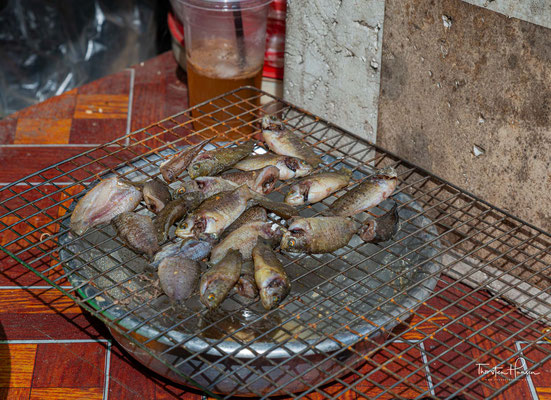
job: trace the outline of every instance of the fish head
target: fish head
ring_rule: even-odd
[[[278,306],[281,301],[286,297],[290,290],[290,286],[286,280],[282,276],[274,274],[263,281],[263,284],[259,291],[260,298],[263,305],[265,309],[269,310],[274,308]]]
[[[292,172],[294,177],[302,177],[307,175],[311,173],[313,169],[313,167],[303,160],[293,157],[285,157],[283,160],[284,166]]]
[[[280,246],[282,250],[290,252],[304,252],[308,251],[309,246],[310,236],[308,229],[309,227],[307,221],[303,218],[295,218],[291,220],[288,230],[283,233]]]
[[[197,159],[190,164],[188,168],[188,173],[191,178],[194,179],[198,177],[209,175],[210,173],[215,167],[216,160],[209,158],[203,158],[201,159]]]
[[[203,304],[208,308],[212,310],[218,307],[226,295],[227,287],[227,283],[222,279],[216,279],[214,280],[207,280],[201,282],[200,293],[200,299]]]
[[[194,232],[194,216],[190,216],[187,218],[179,224],[178,225],[175,231],[175,235],[183,239],[193,238],[195,237]]]
[[[290,187],[290,190],[285,198],[285,203],[295,206],[304,204],[308,202],[309,186],[301,183],[297,183]]]
[[[280,173],[278,168],[274,166],[268,166],[263,168],[256,178],[254,184],[253,190],[259,193],[266,195],[272,192],[279,178]]]
[[[262,120],[262,129],[265,130],[276,131],[274,132],[280,131],[284,129],[283,123],[277,116],[273,115],[265,115]]]

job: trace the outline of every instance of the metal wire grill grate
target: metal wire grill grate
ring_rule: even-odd
[[[177,381],[189,383],[223,399],[240,393],[265,397],[280,395],[293,398],[451,398],[460,394],[465,398],[496,398],[517,390],[534,393],[538,377],[551,356],[551,346],[545,334],[550,318],[549,278],[551,236],[408,163],[307,112],[257,90],[242,88],[40,171],[0,190],[0,231],[5,239],[0,248],[106,323],[113,334],[128,351],[151,368]],[[398,170],[399,186],[393,198],[399,205],[403,228],[395,241],[369,246],[355,238],[345,247],[330,255],[280,255],[293,280],[293,291],[278,309],[266,312],[256,304],[233,297],[227,300],[224,312],[209,314],[194,299],[182,305],[173,305],[163,297],[144,258],[126,249],[109,226],[97,227],[79,238],[69,234],[68,221],[74,201],[88,185],[113,174],[136,180],[158,175],[158,165],[184,145],[198,142],[215,129],[228,146],[240,132],[252,137],[258,134],[258,122],[266,107],[258,105],[262,95],[284,120],[325,158],[320,169],[352,168],[355,182],[364,179],[377,168],[392,165]],[[331,197],[318,205],[301,207],[301,215],[317,215],[335,199]],[[273,198],[280,200],[290,186],[288,181],[277,188]],[[372,211],[376,216],[390,209],[388,200]]]

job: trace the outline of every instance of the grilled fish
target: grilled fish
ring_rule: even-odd
[[[147,181],[144,185],[142,191],[144,200],[147,208],[151,211],[156,214],[160,212],[171,199],[170,191],[168,187],[165,183],[155,177],[154,179]]]
[[[190,297],[195,289],[200,273],[200,266],[196,261],[177,256],[165,257],[160,263],[157,271],[159,278],[161,287],[167,296],[174,301],[180,301]]]
[[[131,212],[124,212],[113,218],[112,222],[120,238],[132,249],[140,253],[145,253],[150,257],[159,250],[159,246],[153,222],[149,216],[138,214]]]
[[[211,310],[217,308],[227,296],[240,277],[242,261],[239,251],[232,250],[218,263],[214,265],[202,275],[199,288],[200,292],[200,299],[203,304]]]
[[[232,190],[242,185],[246,185],[252,190],[260,194],[268,194],[273,190],[279,176],[279,170],[275,167],[269,166],[259,170],[234,172],[214,177],[207,176],[199,177],[183,184],[177,191],[177,193],[202,192],[207,198],[224,191]]]
[[[72,213],[70,223],[70,227],[77,235],[81,235],[90,228],[101,224],[110,222],[114,217],[124,212],[132,211],[137,207],[142,198],[141,191],[135,186],[116,177],[113,177],[102,181],[95,186],[83,197],[78,202]]]
[[[352,172],[346,168],[337,172],[328,172],[317,174],[304,178],[292,185],[285,199],[286,204],[296,205],[309,204],[318,202],[326,198],[341,189],[347,186],[350,180]]]
[[[150,265],[154,268],[157,268],[164,258],[171,257],[178,257],[188,259],[195,261],[200,261],[208,256],[212,248],[212,244],[206,241],[190,240],[185,241],[177,241],[179,242],[165,244],[155,255]]]
[[[274,116],[263,116],[262,125],[262,135],[268,147],[275,153],[299,158],[305,161],[313,167],[315,167],[321,162],[321,158],[312,149],[312,147],[305,143],[300,137],[288,130],[284,123]]]
[[[212,138],[203,141],[195,145],[187,147],[160,165],[160,172],[167,183],[173,183],[189,165],[205,145],[212,140]]]
[[[344,216],[352,216],[375,206],[382,202],[393,193],[397,185],[397,173],[391,166],[378,170],[377,174],[365,180],[336,200],[330,207],[331,212],[335,215]]]
[[[281,242],[281,250],[292,252],[319,253],[326,253],[334,251],[346,245],[350,240],[359,227],[355,222],[350,219],[345,217],[336,216],[330,217],[294,218],[289,226],[288,230],[283,235]]]
[[[231,225],[248,207],[250,200],[266,208],[284,218],[289,218],[298,214],[297,210],[287,204],[270,201],[264,197],[251,191],[247,186],[243,185],[231,191],[222,192],[205,200],[192,214],[188,216],[176,230],[176,235],[182,238],[188,238],[193,237],[204,240],[217,240],[225,229]]]
[[[263,168],[267,166],[275,166],[279,171],[279,180],[286,180],[296,178],[303,177],[311,173],[313,169],[308,163],[298,158],[274,154],[272,153],[265,153],[267,154],[253,155],[246,158],[234,165],[234,168],[244,171],[250,171]]]
[[[358,233],[361,239],[367,242],[377,243],[389,240],[398,232],[400,224],[399,223],[399,216],[397,204],[395,204],[388,212],[378,218],[369,220],[364,228],[363,226]]]
[[[229,168],[236,163],[251,154],[256,144],[256,141],[248,141],[233,147],[222,148],[201,153],[193,161],[189,166],[188,169],[189,176],[193,179],[202,176],[213,176]]]
[[[190,212],[198,207],[204,199],[204,196],[200,193],[186,193],[169,202],[159,213],[155,218],[154,221],[155,230],[159,241],[161,243],[167,240],[170,228],[178,221],[186,216]]]
[[[266,195],[272,192],[279,177],[279,169],[274,166],[267,166],[261,169],[249,171],[241,171],[228,173],[220,176],[221,178],[230,181],[239,186],[245,184],[252,190],[262,195]]]
[[[269,243],[260,238],[253,249],[252,254],[254,264],[255,278],[262,304],[267,311],[278,306],[281,302],[290,292],[291,284],[290,280],[285,271],[281,262],[273,251]]]
[[[216,263],[222,259],[228,251],[232,249],[240,251],[244,261],[251,260],[252,249],[256,244],[258,238],[268,239],[273,240],[276,244],[280,241],[283,233],[280,227],[276,224],[269,222],[254,222],[243,225],[231,233],[222,241],[211,250],[210,263]]]

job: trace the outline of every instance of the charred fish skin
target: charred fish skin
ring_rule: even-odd
[[[238,250],[241,254],[244,261],[250,260],[252,256],[252,250],[257,242],[258,238],[272,241],[274,243],[278,243],[283,235],[283,231],[277,224],[269,222],[254,222],[244,225],[232,232],[222,241],[212,249],[210,257],[210,263],[218,263],[230,250]]]
[[[113,218],[112,222],[120,238],[132,249],[137,252],[146,254],[150,257],[159,250],[159,246],[155,230],[152,219],[149,216],[138,214],[131,212],[124,212]]]
[[[352,171],[344,169],[337,172],[328,172],[316,174],[302,179],[296,183],[292,185],[288,193],[285,198],[286,203],[295,206],[305,204],[310,204],[318,202],[328,197],[332,194],[349,185]]]
[[[393,238],[395,234],[399,231],[400,225],[399,220],[398,205],[394,203],[394,206],[386,213],[375,219],[369,220],[365,226],[361,228],[358,234],[363,241],[374,243],[378,243],[387,241]]]
[[[167,184],[156,178],[148,181],[144,184],[142,191],[145,204],[146,202],[146,207],[152,212],[156,214],[162,210],[165,206],[171,199],[171,194]]]
[[[220,238],[223,241],[228,235],[242,226],[254,222],[265,222],[268,220],[267,215],[267,210],[260,206],[253,206],[244,212],[227,228],[224,231]]]
[[[160,172],[167,183],[171,183],[175,181],[199,153],[206,144],[210,142],[213,139],[211,138],[201,142],[198,144],[187,147],[160,165]]]
[[[188,298],[192,295],[196,287],[200,272],[200,266],[196,261],[177,256],[165,257],[160,263],[157,272],[161,287],[165,293],[171,300],[179,302]]]
[[[357,224],[349,218],[337,216],[330,217],[294,218],[286,231],[283,235],[280,246],[282,250],[294,253],[300,252],[316,254],[327,253],[332,252],[348,244],[348,243],[358,228]]]
[[[378,171],[377,174],[365,180],[353,188],[335,201],[330,207],[331,212],[335,215],[344,216],[352,216],[374,207],[389,197],[395,191],[398,181],[397,174],[394,168],[390,167],[386,167]]]
[[[138,205],[142,198],[142,193],[138,188],[116,177],[111,177],[100,182],[91,189],[79,200],[71,215],[70,224],[71,230],[78,235],[81,235],[91,228],[104,223],[108,223],[116,216],[122,213],[134,210]]]
[[[252,198],[252,192],[244,185],[230,191],[222,192],[211,197],[206,200],[191,214],[184,220],[176,230],[176,236],[183,238],[194,238],[204,240],[217,240],[225,229],[239,217],[246,210],[248,201]]]
[[[170,228],[178,221],[185,217],[190,212],[197,208],[204,200],[204,196],[200,193],[186,193],[171,201],[160,211],[153,221],[154,223],[155,229],[159,243],[161,243],[167,240]]]
[[[274,152],[278,154],[300,158],[300,159],[304,160],[313,167],[317,167],[321,161],[321,157],[316,154],[309,145],[308,145],[298,136],[288,130],[284,123],[274,116],[267,115],[263,117],[262,124],[262,135],[268,147]]]
[[[263,168],[249,171],[240,171],[227,173],[221,176],[221,178],[230,181],[239,186],[245,184],[252,190],[262,195],[266,195],[272,192],[279,177],[279,169],[274,166],[267,166]]]
[[[205,152],[198,155],[188,167],[188,173],[191,178],[194,179],[201,176],[210,176],[215,175],[229,168],[244,158],[251,154],[256,144],[256,141],[248,141],[233,147],[222,148]]]
[[[166,244],[160,248],[160,250],[155,254],[153,259],[149,265],[156,269],[165,258],[170,257],[178,257],[198,261],[205,259],[209,255],[212,248],[212,244],[208,242],[195,240],[182,241]]]
[[[260,238],[253,249],[252,254],[254,265],[254,275],[263,307],[268,311],[278,306],[286,297],[289,293],[291,288],[291,283],[289,278],[283,267],[283,265],[271,248],[270,244]]]
[[[211,310],[216,309],[224,300],[237,282],[240,276],[242,264],[241,254],[234,250],[227,253],[225,257],[218,263],[214,265],[202,275],[199,288],[200,292],[200,300],[205,306]]]
[[[279,171],[279,180],[285,180],[303,177],[308,175],[313,171],[313,167],[299,158],[269,153],[258,155],[253,155],[246,158],[234,165],[234,168],[244,171],[250,171],[263,168],[269,166],[275,166]]]
[[[258,296],[258,290],[254,276],[254,265],[252,261],[244,261],[242,264],[240,276],[237,282],[234,287],[234,289],[238,295],[250,299],[256,299]]]

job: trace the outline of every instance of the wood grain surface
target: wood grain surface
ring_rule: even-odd
[[[69,299],[55,290],[44,288],[44,281],[4,254],[0,254],[0,399],[147,399],[158,400],[179,399],[200,400],[202,393],[173,384],[139,364],[116,344],[103,324],[85,313]],[[0,122],[0,184],[5,185],[49,165],[140,128],[187,108],[187,89],[171,53],[166,53],[147,62],[104,78],[9,116]],[[492,354],[504,358],[519,342],[534,340],[538,329],[527,330],[507,341],[512,332],[519,332],[531,321],[511,306],[489,298],[489,294],[476,292],[477,304],[488,297],[488,303],[475,313],[464,315],[473,306],[465,295],[472,289],[461,285],[445,289],[451,281],[443,276],[437,287],[442,293],[420,308],[411,320],[403,321],[400,329],[416,326],[396,342],[372,356],[358,370],[359,374],[352,374],[307,396],[311,399],[322,399],[328,395],[350,400],[377,396],[390,387],[394,395],[382,394],[380,399],[413,398],[443,380],[459,387],[478,375],[476,370],[457,372],[476,357],[495,363]],[[32,231],[32,227],[64,211],[45,202],[38,207],[29,224],[23,224],[1,234],[0,243],[16,246],[23,250],[30,246],[18,236]],[[540,374],[531,377],[540,399],[551,398],[551,362],[538,368]],[[519,400],[532,398],[525,378],[498,398]],[[475,398],[486,398],[492,390],[482,384],[468,389]],[[450,385],[440,384],[434,393],[439,397],[451,395]],[[54,203],[76,193],[77,191],[57,193],[49,202]],[[31,260],[33,247],[19,255],[22,260]],[[38,270],[47,270],[52,264],[44,259],[41,265],[33,265]],[[410,385],[398,384],[397,376],[409,376]],[[504,384],[488,377],[485,382],[494,387]],[[64,182],[57,182],[58,186],[43,186],[53,194]],[[545,355],[532,352],[529,359],[535,361]],[[490,319],[499,321],[490,329],[484,328]],[[495,341],[506,340],[506,345],[495,348]],[[57,226],[51,225],[49,233],[54,234]],[[60,271],[48,271],[54,278]],[[436,311],[446,307],[445,314]],[[18,221],[4,221],[8,225]],[[354,382],[354,390],[347,389]]]

